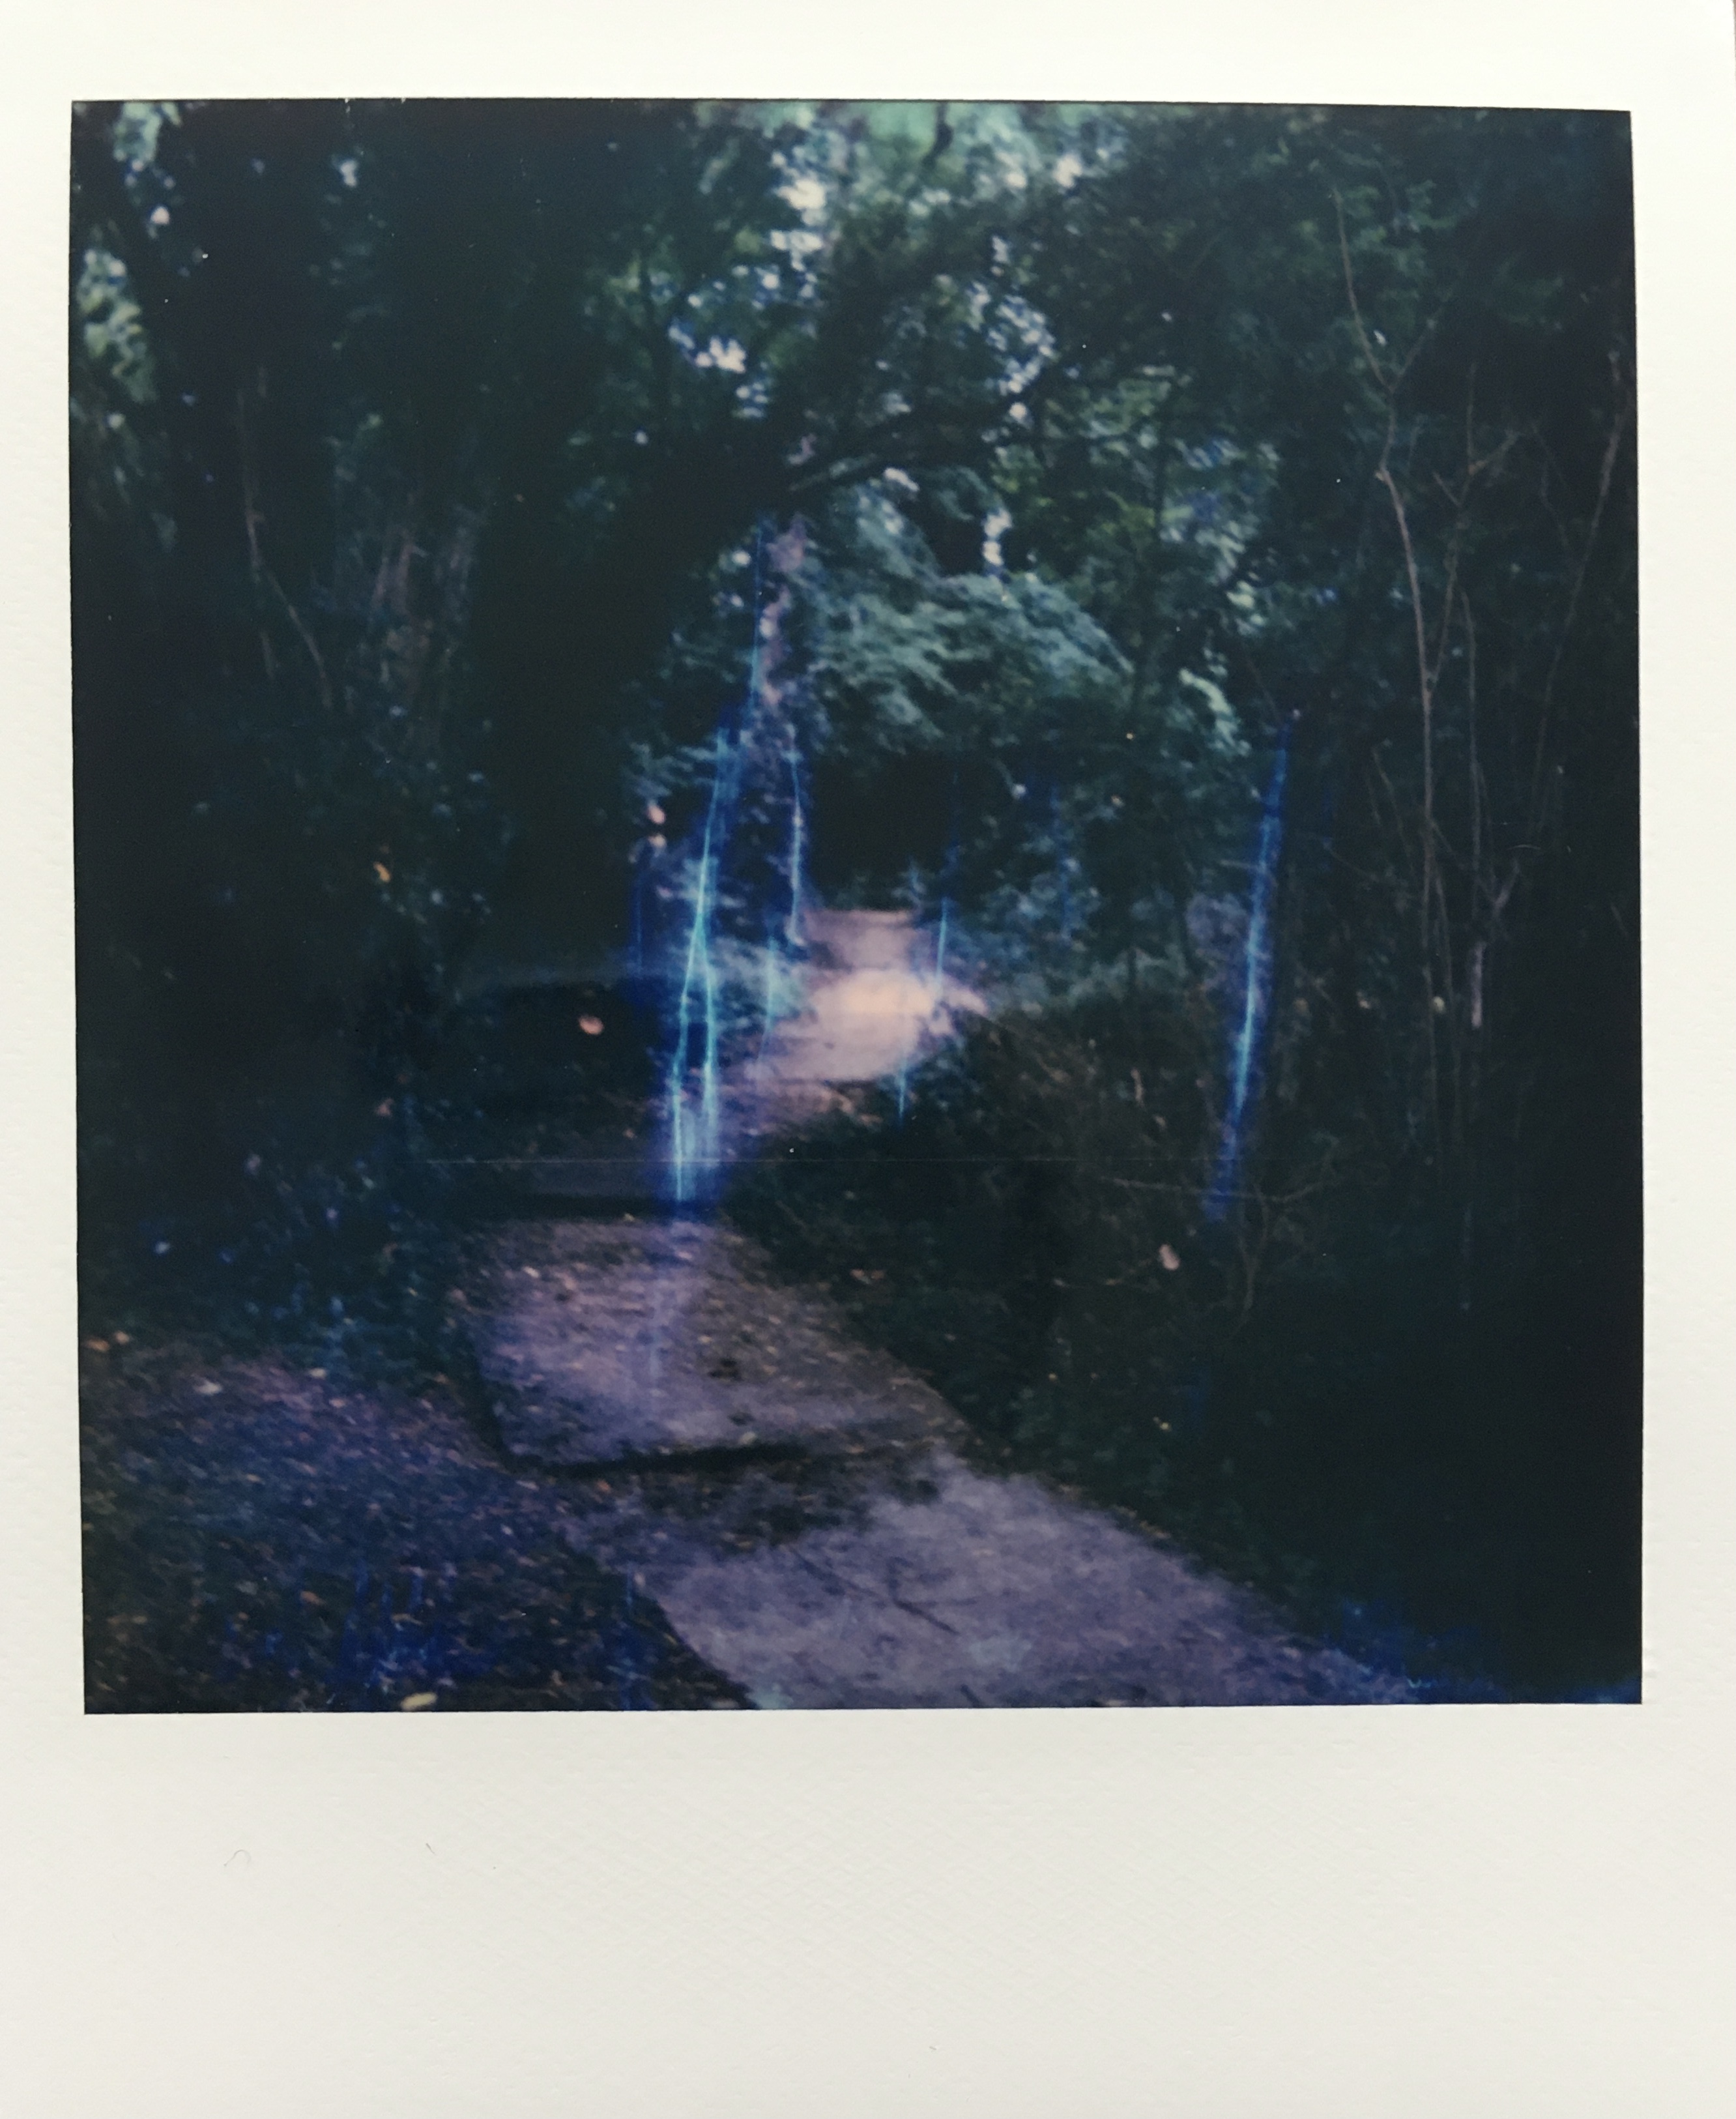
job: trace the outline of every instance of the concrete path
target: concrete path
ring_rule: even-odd
[[[1298,1643],[1252,1597],[1198,1569],[1147,1529],[1028,1477],[1005,1476],[974,1463],[965,1426],[925,1382],[853,1338],[826,1296],[779,1282],[757,1245],[725,1226],[617,1205],[613,1211],[505,1222],[485,1240],[468,1291],[473,1347],[504,1447],[521,1465],[570,1482],[572,1542],[653,1596],[683,1640],[765,1707],[1237,1704],[1401,1699],[1407,1691],[1336,1653]],[[981,1001],[924,973],[924,938],[900,915],[816,915],[817,970],[805,1013],[785,1025],[754,1078],[731,1083],[747,1123],[787,1124],[839,1083],[885,1074],[946,1033],[950,1016]]]

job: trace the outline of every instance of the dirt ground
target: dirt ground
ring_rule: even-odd
[[[374,1389],[355,1392],[276,1360],[208,1361],[187,1345],[116,1346],[83,1356],[83,1468],[87,1705],[94,1712],[337,1709],[713,1708],[744,1704],[744,1695],[681,1644],[655,1606],[570,1539],[571,1508],[558,1486],[512,1477],[477,1433],[450,1382],[416,1398]]]
[[[826,1295],[781,1282],[752,1240],[711,1218],[675,1215],[656,1202],[657,1175],[642,1124],[578,1153],[524,1157],[509,1173],[521,1208],[473,1228],[450,1305],[465,1325],[470,1360],[414,1393],[366,1385],[280,1357],[207,1360],[196,1347],[93,1336],[83,1356],[88,1702],[94,1711],[1206,1704],[1397,1701],[1405,1685],[1289,1635],[1276,1616],[1129,1519],[981,1461],[956,1413],[921,1379],[856,1339]],[[841,1083],[883,1074],[939,1038],[977,997],[933,976],[930,942],[899,915],[829,914],[817,923],[810,1001],[727,1086],[743,1145],[777,1134]]]

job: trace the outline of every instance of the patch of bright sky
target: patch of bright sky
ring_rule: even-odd
[[[1019,105],[1004,102],[887,102],[818,106],[809,104],[771,103],[735,107],[738,115],[780,138],[780,159],[792,179],[783,196],[807,217],[818,219],[826,205],[809,186],[823,188],[817,173],[823,166],[842,176],[850,161],[846,135],[858,127],[881,149],[928,151],[934,142],[942,112],[951,137],[942,168],[975,157],[979,187],[986,195],[998,191],[1021,191],[1045,173],[1066,187],[1084,173],[1084,160],[1070,151],[1063,155],[1062,174],[1052,162],[1057,121],[1064,128],[1092,110],[1092,106],[1053,106],[1045,115],[1049,122],[1034,130]],[[943,202],[951,195],[943,190],[909,200],[912,210]]]
[[[988,341],[995,351],[1010,358],[1002,375],[1000,385],[1004,394],[1016,396],[1027,388],[1056,354],[1056,343],[1046,318],[1037,309],[1018,296],[1007,296],[998,304],[996,322],[987,333]]]
[[[143,403],[155,395],[155,373],[149,342],[143,329],[142,312],[132,298],[124,264],[100,245],[86,250],[75,294],[86,353],[132,401]]]
[[[1226,600],[1237,614],[1237,628],[1243,638],[1252,638],[1264,629],[1267,616],[1262,591],[1252,582],[1245,579],[1234,584],[1229,591]],[[1331,591],[1324,591],[1323,599],[1331,596]]]
[[[901,139],[908,143],[926,146],[932,139],[935,128],[935,104],[917,101],[890,101],[863,106],[861,113],[866,118],[869,134],[889,143]]]
[[[811,230],[775,230],[770,232],[767,239],[771,248],[788,254],[795,263],[801,264],[824,247],[824,236]]]
[[[982,554],[984,565],[992,572],[999,573],[1005,568],[1002,539],[1012,523],[1012,515],[1003,508],[998,508],[988,514],[984,522]]]
[[[734,119],[756,126],[767,135],[775,135],[788,128],[806,132],[812,128],[817,116],[817,108],[812,102],[768,100],[739,104],[701,103],[697,114],[704,123]]]
[[[178,104],[173,103],[123,102],[112,132],[113,151],[116,159],[126,164],[136,172],[155,161],[161,128],[165,122],[178,126],[181,122]]]
[[[668,327],[668,336],[695,369],[714,369],[739,375],[747,372],[748,350],[738,340],[714,336],[701,347],[683,322],[678,319]]]
[[[801,213],[805,220],[811,223],[820,219],[824,214],[828,196],[826,187],[817,177],[811,174],[803,174],[794,178],[781,188],[779,195]]]

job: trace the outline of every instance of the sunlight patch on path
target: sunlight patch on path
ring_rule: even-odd
[[[863,1083],[887,1078],[919,1059],[952,1034],[960,1015],[987,1013],[984,999],[953,977],[933,976],[934,937],[900,912],[814,911],[807,919],[812,956],[804,1009],[772,1028],[764,1057],[752,1071],[754,1081],[775,1095],[779,1088]]]

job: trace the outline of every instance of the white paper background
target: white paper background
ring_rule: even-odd
[[[0,992],[0,1709],[2,2108],[34,2119],[453,2119],[581,2112],[603,2119],[978,2119],[1176,2113],[1183,2119],[1693,2119],[1736,2111],[1729,2011],[1736,1953],[1733,1759],[1733,977],[1727,818],[1736,780],[1736,68],[1729,0],[1456,0],[986,7],[879,0],[872,7],[463,6],[425,0],[120,6],[78,0],[56,19],[15,6],[5,40],[0,624],[5,980]],[[1644,1707],[1196,1710],[1105,1713],[93,1718],[81,1714],[75,1379],[72,908],[65,561],[66,126],[72,97],[428,94],[874,95],[1547,104],[1632,109],[1639,215],[1648,1203],[1647,1642]]]

